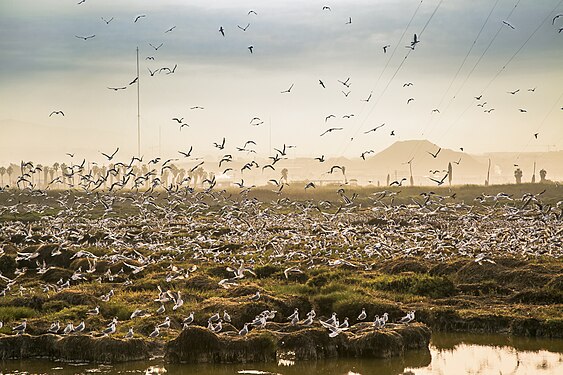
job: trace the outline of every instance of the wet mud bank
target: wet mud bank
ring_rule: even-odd
[[[428,350],[432,330],[420,322],[409,325],[393,325],[380,330],[374,330],[369,323],[363,323],[356,326],[353,331],[331,338],[325,329],[315,327],[286,332],[280,331],[264,331],[242,336],[216,335],[201,327],[192,327],[185,330],[175,339],[165,345],[165,359],[172,363],[228,363],[267,362],[282,359],[293,361],[298,360],[311,360],[352,357],[359,358],[386,358],[400,356],[410,350]]]
[[[62,337],[51,334],[45,334],[36,336],[26,334],[15,336],[0,336],[0,360],[15,359],[46,358],[53,360],[58,360],[72,362],[90,362],[109,363],[146,360],[150,358],[150,353],[156,351],[157,348],[141,339],[121,340],[108,337],[94,337],[86,335],[79,335]]]

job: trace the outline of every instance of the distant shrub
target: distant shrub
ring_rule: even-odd
[[[415,274],[409,274],[405,275],[383,276],[377,278],[371,283],[372,287],[378,290],[398,292],[399,293],[406,293],[436,298],[448,297],[456,294],[456,289],[454,283],[446,277]]]
[[[20,320],[24,318],[29,318],[37,315],[37,311],[34,310],[28,307],[18,306],[0,306],[0,321],[6,322],[7,321],[11,321]]]

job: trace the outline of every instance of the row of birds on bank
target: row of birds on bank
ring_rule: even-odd
[[[337,314],[333,313],[329,319],[325,320],[318,320],[321,326],[329,330],[329,337],[335,337],[347,330],[351,327],[348,318],[345,318],[343,322],[339,322]],[[247,322],[238,332],[238,336],[244,336],[249,333],[251,327],[262,328],[266,328],[268,321],[275,319],[276,311],[265,310],[257,315],[252,322]],[[70,322],[63,329],[59,321],[54,321],[46,332],[48,333],[65,335],[84,333],[86,326],[84,321],[75,326]],[[207,328],[214,333],[220,333],[223,327],[221,322],[231,323],[231,318],[225,309],[222,318],[219,313],[215,313],[208,318],[208,324]],[[305,327],[309,327],[313,325],[316,314],[313,309],[307,313],[307,318],[301,322],[299,320],[299,311],[297,307],[295,310],[287,319],[293,326],[299,325]],[[159,337],[161,329],[169,329],[171,326],[171,319],[167,316],[162,323],[155,325],[154,329],[148,336],[152,338]],[[118,319],[115,316],[99,334],[106,336],[115,334],[117,330]],[[389,318],[388,313],[384,313],[382,316],[376,315],[373,322],[373,329],[379,329],[384,328]],[[398,324],[408,324],[415,320],[415,312],[413,309],[397,321]],[[12,330],[16,335],[20,335],[24,334],[27,328],[27,318],[20,323],[13,327]],[[194,312],[190,312],[192,313],[182,321],[182,329],[187,329],[194,320]],[[134,337],[134,330],[131,326],[123,337],[126,339],[130,339]],[[358,323],[363,321],[368,317],[364,308],[357,318]],[[4,325],[0,322],[0,328]],[[131,315],[132,319],[137,316]]]

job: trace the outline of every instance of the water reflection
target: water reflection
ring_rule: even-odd
[[[240,374],[257,375],[279,374],[286,375],[324,374],[329,375],[358,375],[374,374],[389,375],[412,374],[418,375],[459,374],[546,374],[563,374],[563,340],[543,340],[519,338],[512,338],[496,335],[434,334],[430,351],[424,351],[407,353],[405,357],[386,360],[346,359],[308,362],[269,364],[209,365],[175,365],[165,364],[158,360],[114,365],[69,364],[38,360],[28,361],[8,361],[0,363],[0,374],[39,374],[60,375],[83,374],[140,374],[177,375],[181,374],[228,375]]]

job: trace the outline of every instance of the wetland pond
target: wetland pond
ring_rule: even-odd
[[[239,364],[188,365],[166,364],[160,359],[143,362],[133,362],[110,365],[66,363],[43,360],[17,360],[0,362],[0,374],[46,374],[59,375],[82,374],[165,374],[169,375],[184,374],[218,375],[237,374],[265,374],[302,375],[316,374],[331,375],[375,374],[384,375],[414,374],[418,375],[449,374],[563,374],[563,340],[539,339],[478,334],[443,334],[437,333],[433,335],[429,351],[408,352],[404,357],[385,359],[339,359],[318,361]]]

